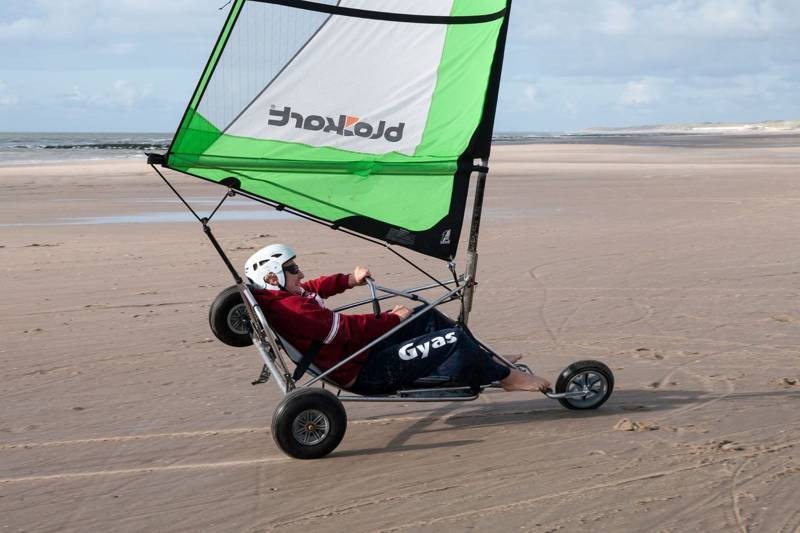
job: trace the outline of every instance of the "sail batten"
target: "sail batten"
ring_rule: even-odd
[[[167,167],[223,184],[233,177],[241,190],[346,228],[441,259],[453,258],[458,245],[473,159],[488,157],[501,62],[510,0],[476,2],[469,0],[236,0],[167,155]]]
[[[478,15],[438,15],[403,13],[352,8],[339,5],[333,6],[305,0],[251,0],[259,2],[292,7],[312,11],[366,19],[396,22],[405,22],[419,24],[444,24],[448,25],[459,24],[472,24],[493,21],[503,17],[507,13],[505,8],[494,12]]]

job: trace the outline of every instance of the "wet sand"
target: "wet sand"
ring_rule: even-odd
[[[800,317],[799,176],[800,146],[743,144],[739,146],[698,148],[582,145],[498,146],[494,151],[480,239],[479,287],[471,323],[479,337],[503,352],[524,354],[524,361],[552,379],[573,360],[603,359],[616,373],[616,390],[607,404],[595,412],[571,412],[538,394],[487,393],[469,404],[348,404],[349,429],[339,449],[323,461],[287,459],[270,440],[269,422],[280,395],[274,384],[251,386],[261,367],[254,348],[232,349],[213,339],[207,323],[208,305],[231,279],[196,223],[168,221],[181,208],[164,185],[142,161],[0,168],[0,255],[3,267],[0,324],[0,358],[5,377],[0,381],[0,528],[5,531],[257,531],[280,529],[371,531],[516,530],[553,531],[797,531],[800,526]],[[359,262],[369,265],[380,283],[398,288],[425,282],[379,247],[297,220],[221,220],[214,228],[237,265],[262,244],[278,240],[296,244],[306,274],[346,271]],[[176,185],[209,212],[223,191],[212,185],[176,176]],[[159,213],[147,223],[68,223],[75,220]],[[443,278],[447,272],[434,260],[420,260]],[[243,212],[265,208],[236,204],[231,209]]]

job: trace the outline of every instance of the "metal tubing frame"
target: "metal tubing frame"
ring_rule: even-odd
[[[475,394],[470,396],[436,397],[405,397],[397,395],[389,396],[382,396],[376,397],[352,395],[340,395],[336,397],[341,401],[346,402],[402,402],[406,403],[411,402],[419,402],[423,403],[438,402],[466,402],[476,400],[480,394]],[[430,388],[432,389],[421,389],[424,391],[435,391],[440,389]],[[404,393],[406,391],[401,391],[396,394]]]
[[[457,293],[464,290],[465,287],[469,285],[469,279],[467,278],[465,285],[453,289],[443,296],[435,300],[418,313],[416,313],[387,332],[358,350],[324,372],[301,386],[305,388],[326,377],[334,371],[352,360],[357,356],[363,353],[381,341],[388,337],[408,324],[412,322]]]
[[[465,282],[430,304],[414,293],[437,287],[446,287],[459,282],[459,278],[444,283],[434,279],[436,283],[399,291],[369,283],[373,298],[335,308],[336,312],[395,297],[403,297],[427,304],[424,309],[319,375],[302,385],[303,389],[325,378],[332,372],[411,322],[460,292],[463,304],[462,322],[466,327],[473,300],[477,265],[477,243],[487,171],[480,171],[478,177],[475,195],[467,256],[466,272],[460,278]],[[154,165],[150,165],[202,225],[204,232],[233,276],[249,314],[254,317],[261,336],[254,326],[251,336],[260,356],[284,394],[297,387],[281,354],[281,349],[269,327],[263,328],[260,323],[268,324],[257,302],[251,300],[252,296],[213,234],[208,223],[224,202],[226,198],[235,194],[231,189],[215,208],[210,217],[200,217]],[[339,395],[340,401],[414,402],[471,401],[477,399],[480,393],[462,397],[442,397],[418,398],[403,396],[409,393],[423,393],[427,391],[464,390],[469,388],[433,388],[427,389],[416,389],[399,391],[395,395],[374,397],[354,395]],[[583,398],[590,390],[560,393],[544,392],[549,399],[571,398]],[[515,365],[493,350],[470,332],[472,336],[480,345],[508,367],[515,369]],[[237,193],[257,201],[282,209],[280,205],[237,191]],[[375,293],[376,289],[388,294],[378,297]],[[481,159],[481,166],[487,167],[487,159]],[[262,337],[268,342],[265,346]]]
[[[262,359],[284,395],[298,387],[293,379],[281,354],[282,350],[258,304],[244,283],[239,283],[238,287],[248,313],[251,317],[252,332],[251,337]],[[401,390],[391,395],[383,396],[339,395],[340,401],[417,402],[468,401],[476,399],[480,394],[446,397],[408,397],[407,394],[417,394],[429,391],[469,391],[471,387],[431,387],[424,388]],[[339,385],[324,379],[329,371],[335,370],[335,367],[299,387],[304,389],[319,380],[323,380],[339,388]],[[414,320],[434,308],[439,303],[435,303],[413,316]],[[409,322],[405,322],[386,334],[389,335]],[[454,293],[463,288],[463,286],[450,292]],[[355,352],[348,359],[354,357],[360,353]],[[422,290],[425,288],[416,288],[410,290]],[[434,285],[427,288],[432,288],[439,285]],[[443,296],[442,301],[449,296]],[[374,342],[380,342],[381,338]]]
[[[469,282],[466,290],[463,295],[463,307],[461,319],[464,325],[468,325],[469,313],[471,312],[474,293],[478,259],[477,246],[485,187],[486,178],[488,173],[488,159],[481,159],[481,167],[486,169],[479,172],[476,184],[467,255],[465,276],[469,278]]]
[[[378,302],[396,297],[404,297],[414,301],[420,301],[428,305],[429,302],[423,298],[415,295],[415,293],[439,287],[443,284],[448,286],[457,282],[456,280],[433,284],[407,289],[403,291],[398,291],[375,284],[375,289],[388,294],[377,297]],[[339,312],[362,306],[371,303],[374,299],[366,299],[343,305],[332,310],[335,312]]]
[[[547,398],[552,399],[578,399],[578,398],[582,399],[586,397],[591,391],[587,389],[585,390],[577,391],[560,393],[548,392],[543,393]]]
[[[248,313],[251,317],[251,337],[264,363],[285,395],[293,389],[294,385],[285,362],[280,355],[280,351],[276,341],[269,328],[261,325],[268,324],[258,304],[244,284],[240,282],[237,285]],[[270,354],[262,341],[262,337],[267,340]],[[280,362],[280,369],[276,361]]]

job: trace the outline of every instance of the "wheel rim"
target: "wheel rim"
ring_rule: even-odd
[[[246,309],[244,304],[238,304],[229,311],[227,318],[227,324],[229,328],[234,334],[245,335],[249,334],[249,320]]]
[[[329,433],[330,429],[330,423],[328,417],[320,411],[312,409],[301,412],[294,420],[292,427],[292,432],[293,436],[298,443],[305,445],[316,445],[323,441]]]
[[[567,384],[565,392],[587,392],[582,398],[572,398],[568,399],[569,403],[579,408],[583,408],[590,407],[603,399],[608,389],[608,381],[605,375],[595,370],[586,370],[578,373],[571,378]]]

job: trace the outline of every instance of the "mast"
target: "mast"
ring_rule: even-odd
[[[462,319],[463,323],[467,325],[474,296],[478,258],[477,245],[486,179],[488,172],[488,161],[491,149],[491,143],[497,103],[506,41],[512,0],[506,0],[506,15],[499,33],[487,89],[487,97],[481,124],[476,131],[473,141],[478,148],[474,154],[475,159],[480,158],[480,165],[477,169],[479,173],[476,184],[466,262],[466,273],[469,278],[469,285],[464,292]]]
[[[470,285],[465,289],[464,296],[464,302],[463,323],[467,326],[470,311],[471,311],[474,294],[478,258],[477,245],[485,186],[488,160],[486,159],[481,159],[481,165],[482,169],[479,172],[475,192],[467,254],[466,273],[469,277],[469,281]]]

